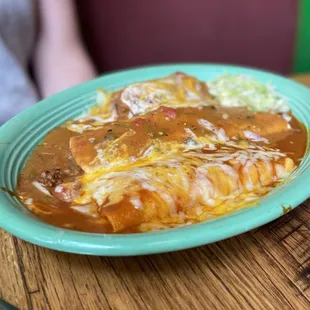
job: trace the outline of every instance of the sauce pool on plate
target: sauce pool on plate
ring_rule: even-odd
[[[254,205],[296,169],[305,153],[307,135],[305,128],[291,113],[286,102],[269,88],[247,77],[231,76],[204,83],[182,72],[164,78],[131,85],[113,93],[98,90],[98,104],[88,114],[52,130],[33,152],[19,177],[16,193],[26,207],[50,224],[65,228],[87,232],[104,233],[133,233],[174,228],[197,223],[228,214],[237,210]]]

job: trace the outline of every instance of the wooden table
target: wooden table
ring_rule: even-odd
[[[165,254],[139,257],[117,258],[93,257],[62,253],[38,247],[19,240],[0,230],[0,298],[22,309],[78,309],[158,309],[162,310],[167,309],[277,309],[310,309],[310,199],[296,209],[277,220],[258,229],[224,241],[194,249]],[[310,86],[310,76],[302,82]]]

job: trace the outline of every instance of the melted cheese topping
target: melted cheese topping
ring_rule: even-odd
[[[185,223],[187,219],[197,220],[197,213],[199,220],[204,220],[209,217],[218,216],[236,208],[252,204],[269,191],[272,186],[287,176],[295,167],[293,161],[280,152],[273,151],[249,150],[224,149],[219,148],[215,153],[204,153],[191,151],[181,154],[169,155],[139,163],[108,171],[99,171],[94,174],[84,175],[80,181],[82,185],[82,194],[74,200],[76,204],[88,204],[94,200],[104,213],[105,208],[121,206],[125,201],[136,209],[141,210],[145,213],[143,222],[148,218],[147,214],[153,212],[154,202],[160,213],[155,218],[159,217],[161,221],[178,224]],[[149,198],[145,202],[145,197]],[[115,230],[119,230],[116,225]]]
[[[163,80],[131,85],[124,89],[121,95],[121,101],[127,105],[132,115],[141,115],[158,109],[164,102],[165,106],[172,107],[180,106],[180,102],[185,106],[192,106],[196,104],[200,106],[208,104],[207,102],[203,102],[203,97],[200,93],[200,83],[195,83],[191,80],[186,81],[180,88],[176,90],[173,81],[169,80]]]
[[[156,121],[156,114],[149,114],[162,106],[173,108],[195,107],[202,110],[202,115],[210,115],[201,108],[215,103],[204,88],[206,86],[194,78],[181,74],[176,74],[166,78],[129,85],[114,95],[100,94],[101,100],[105,101],[104,110],[97,108],[93,114],[70,125],[70,129],[80,132],[100,129],[106,123],[121,118],[130,119],[140,115],[150,115],[145,119],[154,120],[149,123],[142,120],[132,123],[125,123],[126,129],[115,139],[108,139],[98,142],[101,131],[95,136],[87,136],[95,151],[93,159],[88,162],[79,157],[79,144],[83,149],[85,142],[76,137],[72,144],[74,157],[86,173],[80,180],[82,187],[81,193],[73,203],[84,205],[94,202],[98,205],[102,216],[106,216],[116,232],[125,226],[117,222],[114,215],[108,210],[116,210],[131,206],[135,211],[135,224],[140,224],[142,231],[157,228],[161,229],[173,225],[183,225],[190,220],[199,221],[254,203],[273,186],[287,176],[295,167],[295,163],[283,153],[256,143],[270,144],[269,140],[260,133],[266,121],[262,115],[252,127],[250,121],[242,127],[237,126],[238,115],[233,116],[226,112],[217,118],[217,124],[203,117],[198,118],[194,126],[187,127],[188,123],[177,123],[179,135],[177,139],[162,139],[167,134],[160,130],[161,126],[172,126],[174,115],[170,110],[165,118],[167,125],[163,125],[160,117],[159,126]],[[277,119],[279,127],[288,130],[289,115],[284,114],[282,121]],[[147,129],[150,136],[146,138],[138,132]],[[132,150],[132,145],[137,138],[142,142]],[[193,131],[198,125],[200,129],[199,135]],[[239,138],[231,135],[238,134]],[[153,210],[155,205],[158,211]]]
[[[116,101],[114,100],[112,94],[100,89],[97,95],[97,106],[91,109],[87,115],[80,117],[74,121],[67,124],[67,128],[72,131],[80,133],[91,130],[95,130],[107,123],[117,120],[120,115],[117,111],[120,106],[125,105],[128,110],[125,116],[128,119],[138,115],[143,115],[157,109],[161,106],[174,107],[192,107],[207,106],[215,102],[208,93],[206,86],[195,78],[181,73],[175,74],[161,79],[129,85],[120,91]]]
[[[98,91],[97,101],[98,105],[89,110],[87,114],[64,125],[69,133],[69,150],[64,151],[64,145],[59,148],[63,153],[60,161],[55,163],[57,172],[61,170],[58,165],[70,172],[69,165],[77,173],[70,176],[59,184],[56,176],[54,181],[52,170],[45,173],[51,179],[37,178],[31,181],[33,197],[21,196],[26,206],[38,214],[59,219],[64,214],[63,227],[74,228],[75,223],[84,223],[80,226],[85,231],[105,231],[97,228],[103,225],[113,232],[143,231],[160,230],[184,226],[214,218],[245,207],[257,204],[261,198],[290,174],[296,167],[295,163],[277,143],[286,135],[296,134],[296,122],[287,110],[276,113],[255,112],[242,108],[227,108],[227,102],[217,102],[210,96],[207,86],[193,77],[179,73],[164,78],[130,85],[116,92]],[[44,205],[37,198],[43,196],[48,198],[48,203]],[[242,96],[234,99],[236,104],[240,105],[239,99],[245,95],[242,88]],[[227,86],[232,92],[240,86]],[[73,214],[75,222],[70,220]],[[252,104],[258,100],[256,96]],[[57,184],[50,186],[55,180]],[[242,106],[247,104],[242,100]]]

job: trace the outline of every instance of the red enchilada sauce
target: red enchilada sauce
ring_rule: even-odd
[[[287,155],[298,165],[305,152],[307,135],[305,127],[293,117],[290,122],[291,130],[283,130],[283,118],[277,114],[255,113],[242,108],[225,108],[217,106],[208,106],[200,108],[180,108],[175,110],[163,107],[142,117],[138,117],[125,122],[116,122],[105,125],[106,134],[100,136],[102,140],[114,138],[131,129],[135,130],[136,134],[125,141],[131,154],[135,155],[143,144],[147,143],[148,136],[157,134],[157,138],[167,141],[178,141],[184,132],[184,127],[189,128],[197,135],[205,135],[204,129],[196,127],[197,120],[203,118],[219,127],[223,128],[229,137],[239,141],[247,139],[240,133],[245,129],[253,131],[268,139],[270,143],[268,147],[279,150]],[[59,127],[51,131],[40,145],[33,152],[19,178],[16,191],[27,207],[27,199],[31,199],[35,208],[29,208],[43,220],[53,225],[65,228],[87,232],[106,233],[113,233],[112,227],[104,217],[93,218],[71,209],[72,203],[59,200],[51,194],[47,195],[34,186],[33,181],[46,185],[52,194],[54,187],[60,183],[72,181],[84,173],[73,158],[69,146],[69,138],[82,135],[63,127]],[[123,233],[137,232],[137,227],[133,225],[129,228],[119,232]],[[115,209],[117,216],[121,216],[126,207]],[[124,217],[131,213],[125,212]],[[92,132],[96,135],[96,131]]]

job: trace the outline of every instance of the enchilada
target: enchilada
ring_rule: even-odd
[[[161,79],[133,84],[113,93],[98,90],[98,104],[87,115],[67,123],[49,133],[43,142],[32,154],[19,178],[17,192],[25,206],[53,225],[84,231],[111,233],[141,232],[179,227],[211,219],[258,203],[260,199],[286,178],[297,167],[305,152],[306,134],[304,126],[296,120],[289,110],[285,100],[258,82],[235,76],[205,83],[183,73],[178,73]],[[227,98],[233,98],[230,106]]]

